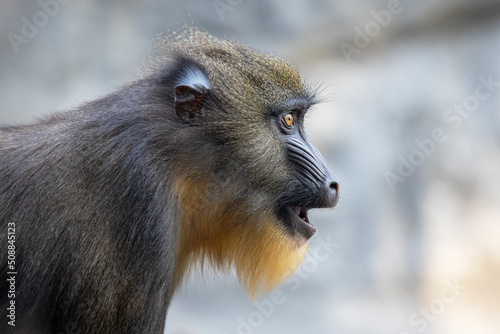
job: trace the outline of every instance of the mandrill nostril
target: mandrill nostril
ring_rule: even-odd
[[[326,191],[326,200],[328,204],[326,205],[329,207],[335,207],[339,200],[339,182],[335,180],[336,181],[327,181],[325,185],[329,187],[325,187]]]
[[[335,181],[334,181],[330,183],[329,188],[332,190],[336,190],[338,193],[339,189],[339,183]]]

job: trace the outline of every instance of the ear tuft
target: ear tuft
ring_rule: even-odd
[[[193,66],[189,66],[184,71],[184,72],[180,78],[179,83],[175,88],[175,99],[174,101],[176,113],[181,120],[186,123],[189,123],[203,114],[203,104],[207,93],[210,88],[210,84],[206,75],[197,67]]]

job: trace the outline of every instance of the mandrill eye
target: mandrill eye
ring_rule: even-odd
[[[292,127],[294,124],[294,117],[292,113],[287,113],[289,114],[285,115],[283,119],[285,123],[288,127]]]

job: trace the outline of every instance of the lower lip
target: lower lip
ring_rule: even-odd
[[[309,223],[304,222],[307,226],[308,228],[311,233],[311,235],[315,233],[317,230],[317,228],[313,225]]]

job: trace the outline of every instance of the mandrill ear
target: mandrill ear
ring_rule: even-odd
[[[207,94],[210,89],[210,84],[208,78],[198,67],[191,65],[185,69],[180,78],[179,83],[175,88],[175,98],[174,103],[177,116],[185,123],[191,123],[198,118],[203,115],[203,105],[206,99]]]

